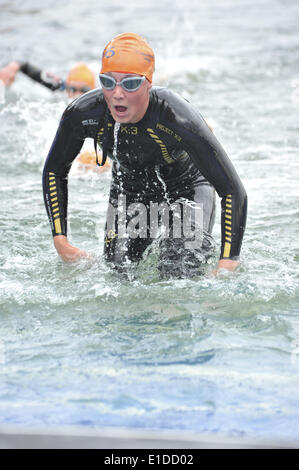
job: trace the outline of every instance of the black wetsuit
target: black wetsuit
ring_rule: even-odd
[[[64,113],[44,167],[43,180],[44,199],[53,235],[67,234],[67,176],[73,161],[80,151],[85,138],[94,138],[113,161],[109,208],[115,208],[113,231],[109,219],[105,239],[105,258],[119,266],[127,260],[139,260],[147,246],[154,240],[150,235],[150,215],[147,220],[145,232],[140,231],[140,219],[136,236],[119,236],[119,214],[120,195],[125,196],[126,223],[132,222],[136,216],[132,203],[140,203],[149,210],[153,203],[179,204],[182,209],[180,220],[183,225],[183,207],[190,202],[202,205],[203,217],[199,228],[193,213],[192,227],[203,231],[203,240],[200,248],[186,250],[186,237],[183,230],[178,238],[174,233],[175,217],[170,210],[170,235],[160,239],[160,268],[162,272],[185,276],[204,261],[210,252],[213,241],[211,234],[214,221],[215,199],[214,187],[222,200],[221,224],[222,228],[221,258],[235,259],[239,257],[246,220],[247,198],[245,190],[232,164],[213,133],[200,114],[185,100],[166,88],[153,87],[150,92],[150,101],[145,116],[136,124],[121,124],[116,135],[117,127],[107,107],[102,91],[97,88],[71,103]]]

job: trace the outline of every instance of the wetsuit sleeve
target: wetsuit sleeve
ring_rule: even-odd
[[[195,144],[191,153],[191,157],[198,168],[208,181],[213,185],[221,199],[221,230],[222,234],[221,241],[221,259],[238,259],[240,252],[246,223],[247,211],[247,195],[244,187],[235,169],[227,155],[216,138],[204,122],[202,129],[200,139],[200,144]]]
[[[221,198],[221,228],[222,234],[220,259],[238,259],[240,253],[244,231],[245,231],[247,212],[247,195],[244,187],[232,163],[219,142],[200,114],[189,103],[182,99],[176,106],[180,106],[177,112],[178,119],[176,123],[178,133],[182,138],[183,145],[192,159],[195,165],[206,179],[211,183]]]
[[[58,77],[50,73],[42,71],[41,69],[27,62],[25,62],[20,64],[20,70],[22,72],[33,80],[53,91],[55,91],[63,88],[64,82]]]
[[[60,235],[67,235],[67,217],[68,195],[68,175],[73,161],[80,151],[84,140],[80,124],[76,122],[76,117],[71,113],[65,113],[62,118],[53,143],[49,152],[43,171],[43,192],[45,205],[52,231],[53,236]]]

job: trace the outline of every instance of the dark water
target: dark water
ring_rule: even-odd
[[[101,50],[112,36],[127,30],[143,34],[156,50],[156,84],[167,85],[193,102],[209,122],[233,161],[247,189],[249,200],[248,225],[242,251],[242,264],[239,272],[217,279],[207,276],[200,280],[159,281],[153,257],[149,256],[133,273],[130,280],[119,279],[101,260],[103,230],[110,176],[83,172],[75,165],[70,175],[70,235],[73,243],[96,255],[96,261],[68,266],[59,261],[53,247],[41,193],[41,171],[60,116],[67,103],[63,96],[52,94],[20,74],[12,88],[1,94],[0,183],[0,243],[0,425],[42,425],[123,426],[157,429],[185,430],[240,436],[298,439],[299,378],[298,205],[299,6],[298,2],[277,0],[205,2],[132,1],[121,4],[112,0],[108,6],[94,0],[84,4],[77,0],[70,2],[0,1],[1,62],[22,58],[63,76],[76,61],[85,60],[98,72]],[[214,236],[219,249],[220,240],[220,204],[219,200]]]

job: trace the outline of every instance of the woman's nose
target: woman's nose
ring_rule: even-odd
[[[117,84],[114,89],[113,92],[113,96],[116,98],[120,98],[124,97],[124,91],[121,85]]]

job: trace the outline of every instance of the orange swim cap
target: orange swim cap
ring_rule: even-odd
[[[96,87],[95,75],[87,65],[83,63],[80,63],[71,69],[67,77],[66,82],[69,86],[70,82],[83,82],[92,89]]]
[[[145,39],[134,33],[124,33],[117,36],[108,43],[103,52],[101,73],[111,72],[128,73],[135,73],[146,77],[151,83],[155,65],[155,61],[154,52]]]

